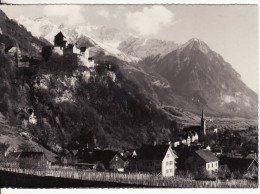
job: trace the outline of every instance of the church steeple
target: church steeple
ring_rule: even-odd
[[[201,122],[201,130],[202,130],[205,135],[206,133],[206,123],[204,117],[204,110],[202,106]]]

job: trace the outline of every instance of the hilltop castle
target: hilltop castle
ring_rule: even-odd
[[[77,42],[75,45],[67,42],[66,38],[62,32],[60,32],[54,36],[54,46],[52,47],[52,51],[53,53],[57,53],[59,55],[74,54],[78,56],[81,61],[83,61],[84,65],[90,67],[94,67],[95,65],[95,63],[93,59],[90,55],[90,51],[91,47],[83,47],[77,48]]]

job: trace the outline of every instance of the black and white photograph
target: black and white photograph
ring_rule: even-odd
[[[258,4],[84,4],[43,4],[39,5],[19,4],[0,4],[0,188],[170,188],[212,188],[258,188],[258,87],[259,42],[258,37]]]

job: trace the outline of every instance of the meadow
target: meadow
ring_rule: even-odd
[[[125,173],[103,172],[96,172],[83,170],[61,169],[41,170],[31,169],[9,168],[0,168],[0,172],[12,172],[16,174],[31,175],[42,177],[54,177],[58,179],[63,178],[74,180],[89,181],[97,182],[116,183],[121,183],[117,187],[135,187],[135,185],[146,187],[155,187],[178,188],[258,188],[258,182],[250,180],[243,179],[219,180],[209,181],[211,180],[195,180],[191,177],[184,177],[180,176],[172,177],[163,177],[159,175],[154,175],[142,173]]]

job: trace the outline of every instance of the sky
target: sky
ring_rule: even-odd
[[[1,5],[0,7],[8,16],[13,19],[22,15],[33,19],[45,16],[58,24],[63,24],[72,26],[83,25],[103,25],[117,28],[125,32],[129,32],[139,36],[150,38],[155,38],[174,41],[180,44],[184,43],[192,38],[196,38],[200,39],[209,45],[211,49],[222,55],[225,60],[242,76],[242,80],[254,91],[258,92],[258,10],[257,5],[163,5],[74,5]]]

